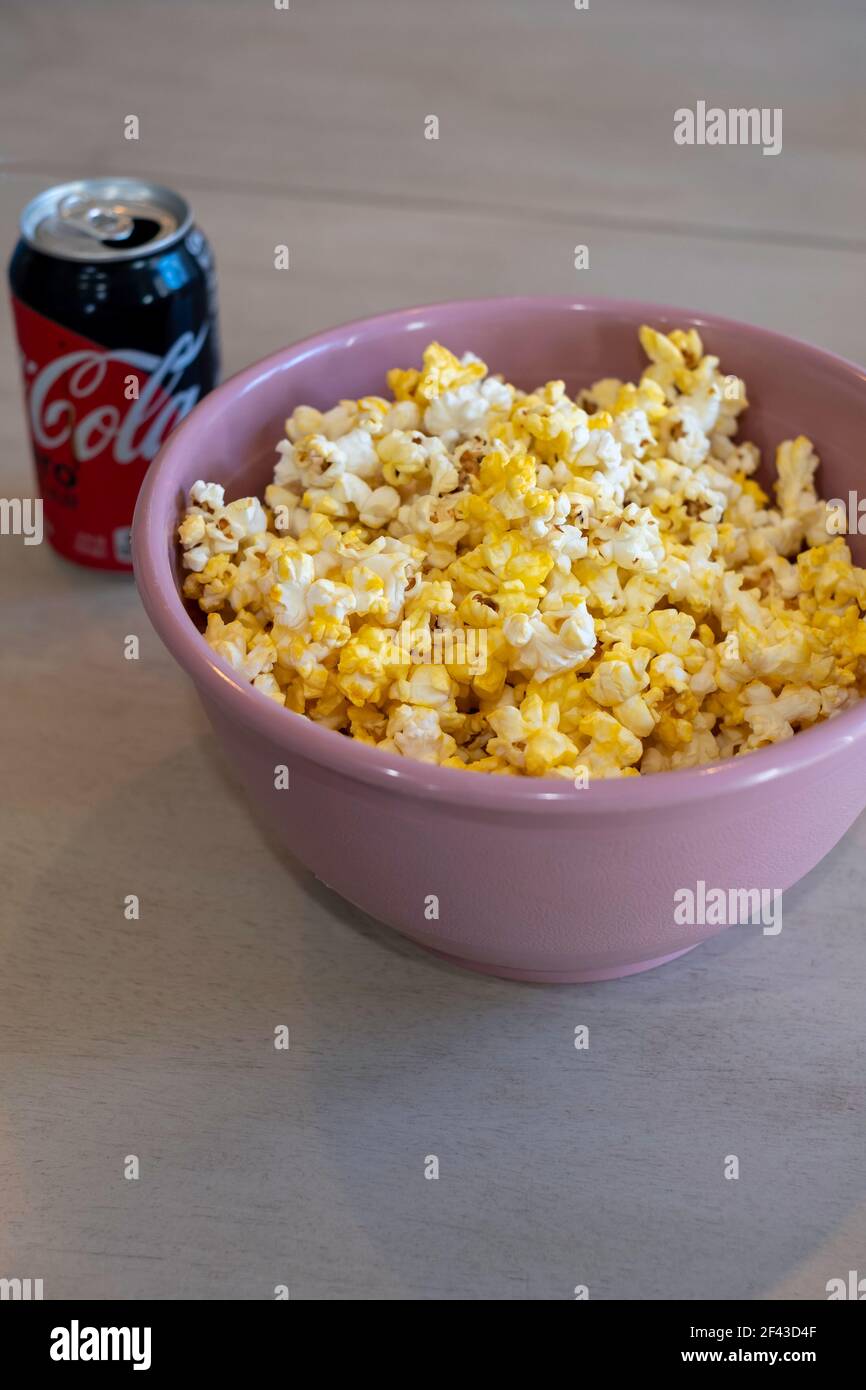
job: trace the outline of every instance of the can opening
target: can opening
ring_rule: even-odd
[[[125,248],[130,248],[143,245],[153,241],[160,232],[160,223],[153,219],[136,216],[133,220],[133,225],[129,235],[124,237],[122,243]],[[103,238],[103,244],[112,245],[112,238]]]
[[[156,253],[183,237],[191,226],[190,208],[179,195],[161,186],[130,179],[82,180],[48,189],[30,203],[21,216],[22,235],[34,248],[49,255],[76,260],[115,261]]]

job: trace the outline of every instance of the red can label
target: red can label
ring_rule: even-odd
[[[147,468],[171,430],[193,408],[202,390],[198,383],[178,390],[178,384],[201,352],[210,327],[205,323],[197,334],[184,331],[162,357],[135,349],[106,349],[38,313],[13,297],[12,303],[21,355],[27,411],[47,534],[55,549],[67,558],[86,565],[115,570],[131,570],[130,530],[135,502]]]

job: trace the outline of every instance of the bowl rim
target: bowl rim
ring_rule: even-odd
[[[169,463],[206,431],[231,398],[236,399],[274,373],[339,346],[354,346],[359,333],[387,330],[423,316],[503,310],[507,313],[549,308],[615,318],[624,314],[646,320],[675,318],[685,326],[731,329],[764,341],[768,349],[796,348],[866,387],[866,371],[857,364],[803,340],[712,313],[641,300],[562,296],[526,295],[447,300],[405,307],[340,323],[294,342],[241,369],[205,396],[170,435],[148,469],[135,509],[133,559],[135,578],[147,614],[164,644],[204,697],[211,697],[227,716],[286,751],[348,779],[455,808],[473,807],[504,815],[534,810],[575,815],[628,814],[724,795],[737,795],[765,784],[774,784],[843,755],[866,736],[866,700],[779,744],[699,767],[612,779],[592,779],[582,788],[564,779],[481,774],[423,763],[360,743],[281,706],[237,677],[230,665],[208,647],[175,586],[164,533],[158,533],[154,521],[168,491],[174,496],[178,484],[169,481]]]

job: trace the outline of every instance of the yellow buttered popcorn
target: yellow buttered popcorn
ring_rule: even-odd
[[[745,383],[724,374],[694,328],[666,333],[646,325],[639,334],[648,362],[638,382],[602,376],[572,397],[559,379],[525,391],[494,376],[477,356],[430,343],[419,366],[390,370],[385,395],[338,401],[328,412],[301,405],[289,417],[265,498],[227,501],[220,485],[197,481],[177,535],[186,572],[184,595],[207,615],[206,640],[243,680],[287,710],[388,753],[466,771],[573,780],[633,776],[709,763],[773,744],[839,712],[866,693],[866,571],[854,567],[836,516],[816,491],[817,454],[803,434],[779,443],[773,486],[758,483],[759,450],[734,436],[747,401]]]

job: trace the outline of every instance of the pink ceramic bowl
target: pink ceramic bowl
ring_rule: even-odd
[[[543,982],[589,981],[624,975],[670,960],[716,932],[718,927],[676,925],[674,892],[703,880],[707,887],[786,889],[810,870],[836,843],[866,803],[866,703],[775,747],[715,766],[577,787],[556,780],[512,779],[427,766],[364,746],[285,710],[243,683],[210,651],[182,600],[174,537],[188,488],[199,476],[224,484],[229,498],[263,491],[286,416],[302,401],[324,409],[340,398],[382,392],[387,367],[418,364],[423,347],[435,337],[459,353],[470,348],[523,388],[560,376],[574,389],[606,374],[633,379],[643,366],[636,331],[643,321],[664,328],[695,325],[726,370],[745,378],[752,401],[744,431],[772,460],[775,443],[802,431],[813,437],[823,462],[821,482],[825,497],[844,497],[862,481],[860,458],[866,431],[866,379],[860,368],[808,345],[730,320],[648,303],[532,297],[445,303],[397,311],[332,329],[251,365],[206,398],[170,438],[147,475],[134,518],[135,571],[144,604],[158,634],[194,683],[227,759],[294,855],[334,891],[408,937],[464,966],[512,978]],[[275,790],[275,765],[290,769],[289,789]],[[856,537],[854,556],[864,563],[862,538]]]

